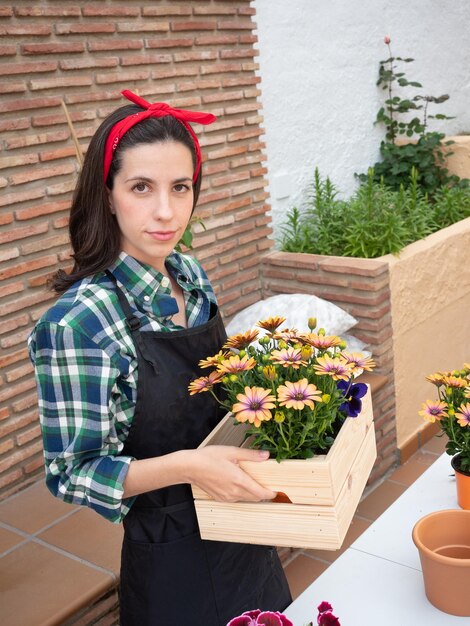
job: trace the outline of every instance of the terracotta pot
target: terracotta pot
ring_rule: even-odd
[[[419,552],[424,580],[425,592],[428,599],[435,607],[449,614],[460,616],[470,616],[470,510],[439,510],[422,518],[415,524],[412,534],[413,540]]]
[[[458,454],[451,459],[451,464],[455,472],[458,503],[461,508],[466,510],[470,510],[470,474],[463,472],[460,468],[460,455]]]

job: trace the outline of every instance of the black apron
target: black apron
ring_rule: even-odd
[[[275,548],[264,546],[201,540],[190,484],[172,486],[139,495],[124,519],[124,536],[121,565],[120,601],[122,626],[225,626],[230,619],[249,609],[283,611],[292,600],[284,573]],[[209,392],[190,396],[187,388],[190,380],[205,373],[198,366],[199,361],[219,351],[227,338],[218,308],[213,306],[211,319],[201,326],[169,332],[139,332],[140,324],[123,293],[116,285],[117,293],[136,347],[138,362],[137,402],[132,425],[122,453],[140,459],[154,457],[182,449],[195,449],[224,415]]]

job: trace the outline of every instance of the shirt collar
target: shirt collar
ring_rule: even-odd
[[[171,290],[168,278],[150,266],[137,260],[126,253],[121,252],[114,264],[110,266],[109,270],[130,295],[145,308],[155,309],[156,300],[159,300],[159,310],[165,299],[170,298]],[[192,278],[184,264],[180,261],[178,253],[174,252],[166,258],[166,265],[169,271],[175,278],[183,289],[191,289]]]

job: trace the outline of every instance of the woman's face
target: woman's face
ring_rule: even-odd
[[[138,260],[150,265],[163,273],[165,260],[183,235],[193,210],[193,186],[192,179],[194,171],[191,152],[184,144],[174,141],[166,141],[149,144],[141,144],[125,150],[121,156],[121,168],[114,178],[113,189],[109,191],[110,209],[115,216],[121,232],[121,249]]]

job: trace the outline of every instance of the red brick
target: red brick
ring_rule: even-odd
[[[223,87],[226,88],[237,86],[248,85],[252,85],[257,84],[261,82],[261,78],[257,76],[244,76],[237,78],[224,78],[223,83]]]
[[[23,475],[22,469],[20,468],[14,471],[2,474],[0,478],[0,489],[3,489],[18,481]]]
[[[202,96],[202,100],[204,103],[223,102],[231,100],[237,100],[243,97],[243,91],[228,91],[226,92],[218,92],[214,94],[209,95],[205,94]]]
[[[175,62],[205,61],[208,60],[217,60],[218,56],[216,51],[207,50],[205,51],[193,51],[177,52],[173,55]]]
[[[239,36],[239,41],[240,43],[251,44],[255,43],[259,40],[258,39],[257,35],[247,35],[243,34]]]
[[[140,80],[147,80],[150,76],[150,72],[147,70],[136,71],[134,70],[131,72],[121,72],[102,74],[98,74],[94,77],[97,84],[123,83],[135,81]]]
[[[87,43],[87,47],[90,52],[109,51],[114,50],[143,49],[143,42],[139,40],[127,39],[118,38],[120,39],[112,39],[101,41],[97,41],[95,42],[91,41]]]
[[[206,6],[194,7],[194,15],[233,15],[237,13],[237,8],[231,6],[209,5],[211,6]]]
[[[31,442],[31,441],[40,437],[41,433],[40,424],[35,424],[35,425],[23,432],[16,435],[15,439],[18,446],[22,446],[27,443]]]
[[[0,36],[47,36],[51,34],[51,27],[47,25],[31,24],[24,24],[20,25],[8,25],[6,26],[0,25]]]
[[[202,75],[212,74],[219,73],[229,73],[238,74],[242,68],[240,63],[224,64],[220,63],[218,64],[203,65],[199,68]]]
[[[17,385],[13,386],[8,386],[0,392],[0,403],[20,395],[24,392],[35,388],[35,381],[33,377]]]
[[[70,59],[60,60],[59,63],[60,68],[65,71],[79,69],[91,69],[97,67],[116,67],[119,63],[119,59],[116,57],[95,57],[91,58],[86,58]]]
[[[37,154],[26,154],[18,156],[9,156],[0,158],[0,169],[8,168],[37,163],[39,159]]]
[[[117,23],[117,30],[119,33],[142,32],[168,32],[170,29],[170,23],[161,21],[157,22],[148,20],[150,21],[136,22],[130,22],[126,23],[120,22]]]
[[[171,30],[176,32],[183,31],[189,31],[212,30],[216,30],[217,26],[217,21],[204,21],[189,21],[173,22],[171,25]]]
[[[30,62],[7,64],[2,65],[2,75],[4,76],[18,74],[22,74],[33,75],[40,72],[45,72],[54,71],[57,69],[58,65],[56,61],[38,61],[36,62]]]
[[[14,302],[4,303],[0,309],[0,316],[2,315],[6,316],[12,313],[16,313],[25,309],[31,306],[38,305],[43,302],[45,302],[53,299],[54,295],[48,292],[38,291],[39,292],[31,293],[25,297],[16,299]]]
[[[367,276],[377,276],[384,273],[388,273],[388,263],[374,259],[351,258],[343,257],[326,256],[319,260],[320,268],[326,271],[337,273],[343,273]]]
[[[178,83],[177,91],[179,92],[199,90],[208,89],[216,89],[220,87],[220,80],[215,78],[213,79],[209,79],[203,80],[197,79],[197,81],[193,81],[185,82]]]
[[[13,383],[20,379],[33,374],[34,373],[32,363],[29,361],[16,368],[12,369],[6,373],[6,379],[7,383]],[[28,330],[26,336],[26,340],[30,331]]]
[[[18,248],[14,247],[16,248],[3,248],[0,252],[0,262],[5,262],[3,261],[9,260],[13,258],[17,258],[19,256],[19,252]]]
[[[88,76],[62,76],[58,77],[39,79],[34,79],[29,81],[30,89],[33,91],[48,89],[65,89],[71,87],[87,86],[92,85],[93,81],[92,77]]]
[[[10,365],[26,359],[28,358],[28,350],[25,346],[24,348],[16,352],[6,355],[0,357],[0,368],[4,368]]]
[[[46,194],[49,196],[55,196],[60,195],[71,192],[75,189],[76,185],[76,180],[69,180],[68,182],[62,183],[46,186]]]
[[[21,333],[12,334],[12,332],[17,330],[17,328],[30,322],[28,315],[17,317],[0,323],[0,334],[9,333],[7,337],[2,339],[0,343],[3,349],[14,347],[19,344],[25,345],[30,329],[28,328]]]
[[[65,164],[63,165],[58,165],[48,168],[36,168],[26,173],[17,174],[10,176],[10,181],[12,185],[28,183],[34,180],[40,180],[64,175],[73,173],[76,169],[74,165]]]
[[[161,39],[147,39],[145,42],[145,47],[150,49],[159,48],[168,48],[173,47],[177,48],[184,47],[191,47],[193,44],[193,38],[163,38]]]
[[[47,256],[29,260],[23,263],[18,263],[11,267],[0,270],[0,281],[15,276],[34,271],[34,270],[53,265],[57,262],[57,255],[50,255]]]
[[[9,17],[13,15],[13,8],[11,7],[0,7],[0,17]]]
[[[114,33],[116,29],[114,23],[104,22],[95,23],[87,22],[80,23],[56,24],[55,27],[55,32],[57,35],[78,34],[112,33]]]
[[[20,93],[26,91],[27,87],[25,82],[17,82],[13,83],[6,83],[0,84],[0,93]]]
[[[14,453],[5,458],[0,461],[0,474],[7,470],[20,463],[24,463],[28,459],[34,455],[42,451],[42,443],[43,442],[39,441],[27,447]]]
[[[24,415],[17,418],[12,419],[7,422],[0,425],[0,437],[4,437],[12,432],[15,432],[37,420],[39,416],[37,408],[35,410],[31,411]]]
[[[63,148],[51,151],[43,152],[39,153],[40,161],[43,162],[47,162],[67,157],[76,156],[76,152],[75,147],[71,147]],[[82,149],[82,153],[85,151]]]
[[[218,34],[214,35],[204,35],[196,37],[195,42],[196,45],[204,45],[202,46],[211,45],[227,45],[236,44],[238,41],[238,37],[235,35],[221,35]]]
[[[177,15],[179,16],[183,15],[186,16],[191,15],[193,9],[189,6],[180,6],[182,5],[173,7],[171,6],[156,7],[152,6],[146,7],[142,7],[142,15],[146,17],[157,17]]]
[[[0,455],[4,454],[13,449],[13,448],[15,444],[13,440],[14,439],[8,439],[0,443]]]
[[[16,45],[12,44],[2,44],[4,45],[0,45],[0,56],[12,56],[16,55]]]
[[[42,223],[40,224],[32,225],[22,228],[18,228],[6,231],[0,232],[0,244],[6,243],[42,233],[47,232],[48,228],[48,223]]]
[[[16,111],[23,110],[59,106],[60,104],[60,98],[56,97],[44,97],[42,98],[18,98],[13,101],[0,103],[0,112]]]
[[[81,53],[85,51],[84,43],[78,42],[65,42],[63,43],[29,43],[21,45],[21,52],[25,55],[48,54],[58,54]]]
[[[40,240],[29,243],[21,246],[21,252],[23,255],[27,255],[42,251],[44,251],[57,246],[63,246],[69,244],[69,236],[67,232],[61,234],[57,234],[50,237],[42,238]],[[27,263],[31,263],[30,261]]]
[[[33,116],[32,122],[34,127],[43,126],[50,126],[58,124],[64,124],[67,122],[66,117],[61,107],[60,113],[45,116],[43,115]],[[76,112],[70,111],[69,114],[72,122],[77,122],[85,120],[96,119],[96,114],[94,110],[89,110]],[[70,134],[68,131],[62,131],[65,139],[69,138]],[[76,129],[77,136],[79,136],[84,129]],[[57,137],[59,137],[57,130],[56,132]]]
[[[218,21],[218,28],[221,30],[254,30],[257,26],[251,21],[237,21]]]
[[[125,67],[135,65],[143,65],[165,63],[171,63],[173,57],[169,54],[141,54],[139,55],[129,55],[121,58],[121,66]]]
[[[58,131],[51,133],[36,133],[32,135],[16,137],[11,139],[5,140],[5,145],[7,149],[14,149],[37,145],[43,143],[48,143],[67,140],[69,139],[69,131]]]
[[[109,7],[99,6],[92,6],[84,6],[82,9],[82,13],[84,17],[93,16],[127,16],[134,17],[139,16],[139,7],[119,7],[113,6]]]
[[[24,286],[23,282],[17,282],[8,284],[0,286],[0,298],[3,298],[9,295],[20,292],[24,290]],[[20,318],[15,318],[15,323],[19,323],[18,320]],[[26,322],[28,319],[26,315]]]
[[[0,409],[0,421],[4,421],[5,420],[10,416],[10,412],[8,408],[9,407],[3,407],[1,408]]]
[[[19,17],[58,17],[71,16],[80,17],[80,9],[78,6],[74,7],[67,7],[63,8],[59,7],[51,7],[31,6],[29,7],[15,7],[15,15]]]
[[[27,220],[40,216],[58,212],[68,210],[70,209],[70,200],[60,201],[47,203],[43,204],[39,204],[38,206],[20,209],[15,212],[15,217],[18,221],[22,221]]]
[[[19,413],[23,411],[31,408],[37,406],[37,394],[35,390],[34,392],[12,403],[12,406],[15,413]]]

